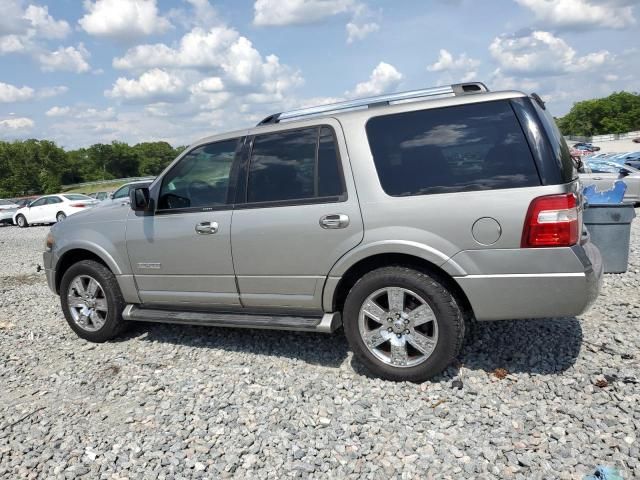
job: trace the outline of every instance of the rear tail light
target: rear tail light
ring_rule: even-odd
[[[521,248],[546,247],[558,247],[571,246],[577,244],[579,231],[577,199],[574,193],[566,194],[545,196],[536,198],[530,203],[524,226],[521,244]]]
[[[75,203],[70,205],[72,206],[70,207],[80,208],[84,208],[89,206],[88,204],[82,203]]]

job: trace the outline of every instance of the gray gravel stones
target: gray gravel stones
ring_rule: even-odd
[[[369,376],[353,358],[342,335],[204,328],[163,325],[137,325],[119,340],[95,346],[78,339],[67,326],[56,298],[48,291],[43,273],[35,273],[48,228],[0,228],[0,478],[327,478],[581,478],[600,464],[618,467],[626,478],[640,478],[640,385],[640,330],[637,323],[640,316],[640,223],[634,222],[629,273],[607,276],[601,295],[593,309],[579,318],[497,322],[474,326],[456,365],[436,380],[419,385],[387,382]],[[606,386],[596,386],[598,378],[606,380]]]

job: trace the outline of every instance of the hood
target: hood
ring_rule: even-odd
[[[114,204],[97,207],[89,208],[69,216],[64,221],[56,225],[63,227],[72,227],[75,225],[83,224],[100,223],[102,224],[111,222],[116,223],[121,223],[125,222],[127,217],[133,211],[127,206],[123,206],[119,204]]]

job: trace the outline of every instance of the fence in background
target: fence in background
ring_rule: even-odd
[[[137,181],[148,180],[152,180],[156,177],[150,177],[133,177],[116,179],[102,180],[87,182],[80,183],[68,185],[62,185],[62,188],[71,188],[69,187],[79,188],[83,187],[103,184],[107,184],[119,182],[126,183]]]
[[[606,141],[612,141],[619,140],[632,139],[640,136],[640,131],[633,131],[635,132],[630,132],[618,134],[613,134],[590,136],[565,136],[565,139],[569,141],[580,142],[585,142],[594,143]]]

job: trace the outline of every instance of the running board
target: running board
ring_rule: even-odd
[[[215,326],[245,328],[252,328],[319,332],[324,333],[333,333],[341,324],[341,317],[339,313],[326,313],[322,316],[308,317],[249,314],[199,312],[141,308],[135,305],[127,305],[122,314],[124,320],[207,326]]]

